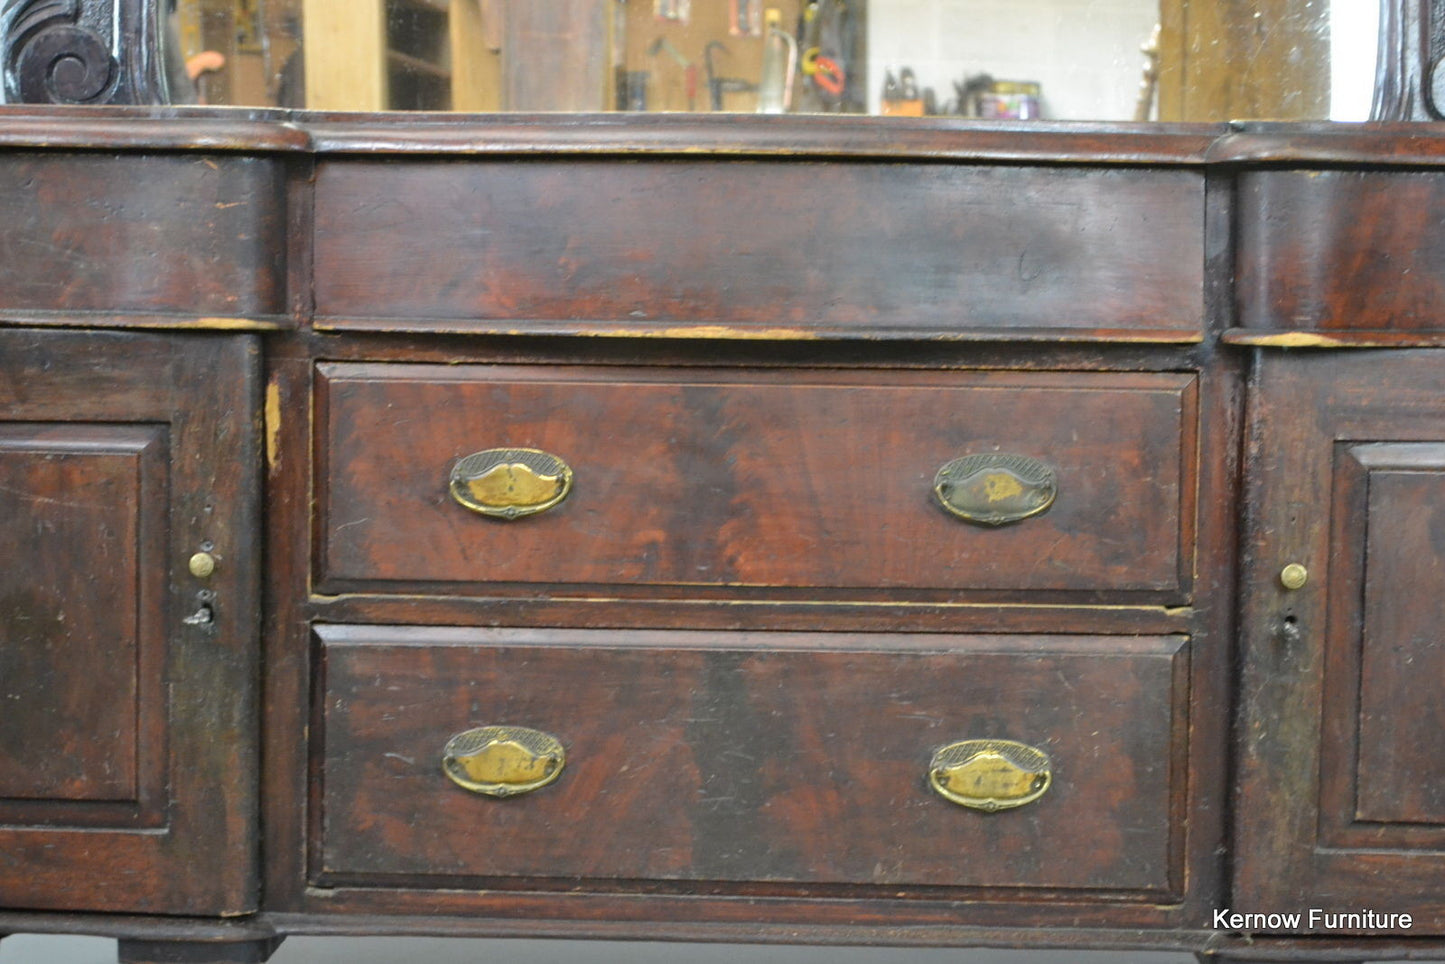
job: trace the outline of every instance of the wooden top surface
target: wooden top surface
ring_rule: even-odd
[[[0,105],[0,149],[155,151],[182,150],[343,154],[379,152],[416,155],[539,154],[755,156],[876,159],[900,158],[1013,163],[1151,165],[1358,164],[1397,166],[1445,165],[1445,124],[1164,124],[981,121],[953,118],[889,119],[855,116],[763,116],[744,114],[329,114],[268,109],[132,107],[79,108]]]

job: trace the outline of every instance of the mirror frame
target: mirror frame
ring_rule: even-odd
[[[0,0],[0,103],[94,104],[169,104],[159,6],[164,0]],[[1379,52],[1371,119],[1377,121],[1430,121],[1445,118],[1445,0],[1381,0]]]

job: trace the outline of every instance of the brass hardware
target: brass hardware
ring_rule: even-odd
[[[1301,588],[1308,582],[1309,574],[1305,566],[1297,563],[1292,563],[1285,566],[1281,571],[1279,578],[1281,583],[1285,589],[1293,591]]]
[[[535,449],[503,448],[486,450],[467,456],[456,463],[450,471],[449,491],[455,501],[473,511],[492,517],[510,520],[542,512],[562,502],[571,490],[573,474],[567,463],[557,456]]]
[[[933,482],[933,493],[944,509],[962,519],[979,525],[998,526],[1019,521],[1044,512],[1053,504],[1057,493],[1057,478],[1054,470],[1039,460],[1025,456],[999,453],[971,455],[950,461],[939,469]]]
[[[929,782],[932,788],[947,800],[968,808],[991,812],[1023,806],[1041,797],[1052,783],[1051,762],[1047,754],[1036,748],[1016,741],[984,739],[963,741],[943,747],[934,753],[929,770]]]
[[[503,798],[531,792],[552,783],[560,774],[565,763],[565,752],[558,738],[540,731],[517,726],[486,726],[456,734],[447,743],[443,752],[442,768],[447,777],[464,789],[492,797]]]
[[[191,556],[188,562],[188,567],[191,574],[198,579],[205,579],[210,577],[216,569],[216,558],[207,552],[198,552]]]

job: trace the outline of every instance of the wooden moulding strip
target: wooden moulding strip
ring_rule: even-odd
[[[1221,337],[1222,343],[1235,346],[1286,349],[1341,349],[1435,347],[1445,346],[1445,330],[1429,331],[1369,330],[1278,330],[1235,328],[1225,332]]]
[[[382,114],[298,114],[318,153],[511,154],[636,154],[698,156],[790,156],[805,157],[964,160],[1000,162],[1129,166],[1202,164],[1213,143],[1228,130],[1222,124],[1145,125],[1050,122],[1001,123],[939,118],[913,120],[839,116],[647,115],[625,114],[513,114],[410,117],[404,125]]]
[[[293,330],[296,326],[292,320],[283,316],[242,317],[236,316],[197,316],[156,313],[135,313],[123,314],[82,311],[19,311],[0,309],[0,327],[42,327],[111,328],[184,331],[211,331],[260,332]]]
[[[503,319],[348,318],[320,316],[313,318],[312,327],[318,331],[355,331],[526,336],[542,334],[608,338],[758,341],[886,341],[1112,343],[1186,345],[1201,344],[1205,339],[1202,323],[1194,327],[1095,329],[1074,327],[1000,328],[916,328],[881,325],[833,325],[772,327],[757,325],[722,325],[703,323]]]

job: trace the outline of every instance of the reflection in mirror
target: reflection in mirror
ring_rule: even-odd
[[[1380,11],[1374,0],[1261,0],[1248,4],[1201,0],[166,0],[172,97],[177,101],[337,110],[576,111],[860,113],[911,116],[935,114],[999,119],[1216,121],[1230,119],[1367,119],[1375,80]]]

